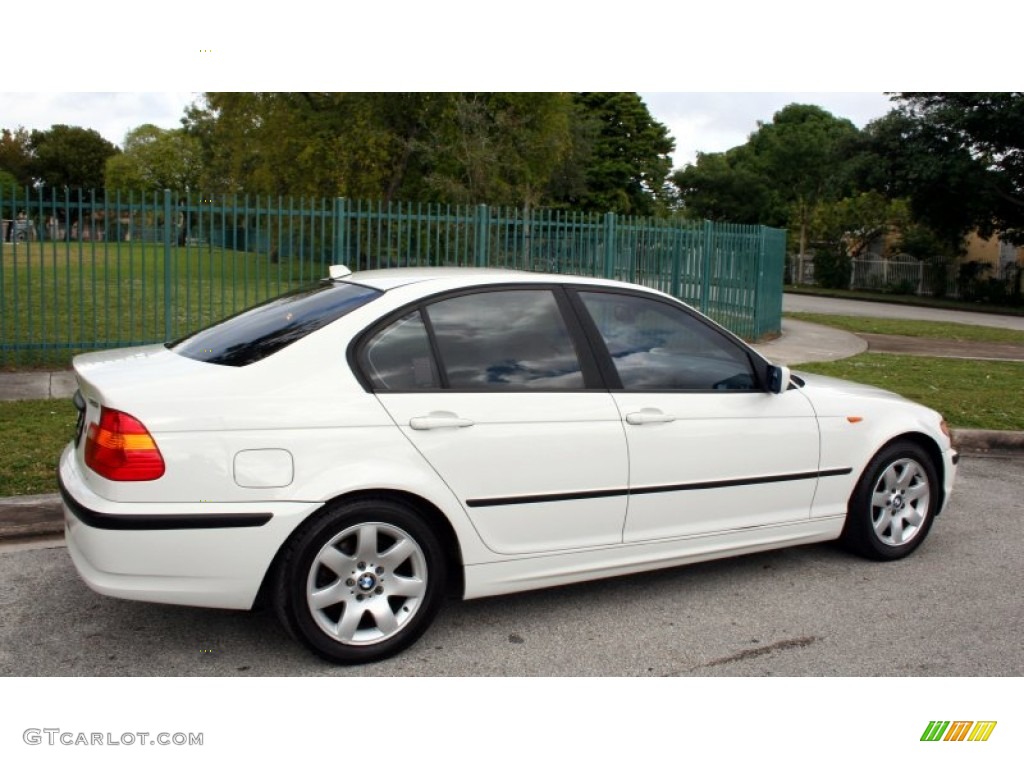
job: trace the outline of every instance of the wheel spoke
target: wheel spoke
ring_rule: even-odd
[[[876,491],[872,496],[872,507],[885,508],[890,498],[890,493],[883,491]]]
[[[906,491],[916,474],[917,466],[914,462],[909,461],[905,462],[896,482],[896,488],[902,491]]]
[[[905,494],[905,499],[908,503],[922,499],[923,497],[927,497],[929,489],[927,483],[922,483],[908,488]]]
[[[321,589],[312,592],[309,597],[309,603],[314,610],[322,610],[343,601],[345,599],[348,589],[341,579]]]
[[[326,567],[342,578],[348,575],[355,567],[355,559],[346,555],[333,547],[326,547],[319,555],[318,562]]]
[[[924,522],[924,514],[920,509],[913,507],[908,508],[906,513],[903,517],[903,519],[906,524],[915,528],[919,527]]]
[[[364,524],[359,527],[357,531],[357,546],[355,554],[356,559],[366,562],[374,560],[377,556],[378,531],[376,525],[370,524]]]
[[[888,468],[882,477],[882,481],[884,484],[884,490],[891,492],[897,489],[898,480],[898,476],[895,464]]]
[[[890,528],[892,521],[892,513],[887,509],[883,509],[878,517],[873,523],[875,531],[880,539],[885,540],[886,538],[886,531]]]
[[[344,642],[351,642],[356,632],[365,609],[360,605],[350,602],[345,605],[345,609],[343,614],[335,629],[338,639]]]
[[[387,591],[389,595],[401,597],[418,597],[422,596],[425,590],[425,582],[420,578],[411,578],[393,575],[389,578]]]
[[[385,636],[389,635],[398,629],[398,622],[387,600],[383,599],[375,599],[370,604],[369,609],[376,622],[378,628]]]
[[[396,569],[413,554],[417,551],[416,545],[409,539],[407,538],[398,541],[385,552],[380,554],[377,560],[383,565],[390,570]]]
[[[894,545],[897,545],[903,543],[904,536],[903,523],[903,518],[899,516],[892,516],[890,520],[891,528],[891,540]]]

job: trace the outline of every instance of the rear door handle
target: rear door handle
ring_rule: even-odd
[[[657,423],[669,423],[675,420],[674,416],[667,414],[656,408],[644,408],[639,411],[627,414],[625,418],[626,422],[632,425],[641,425]]]
[[[423,416],[419,416],[410,418],[409,424],[412,429],[419,430],[426,430],[448,428],[463,428],[473,426],[474,422],[472,420],[458,417],[455,413],[444,411],[435,411]]]

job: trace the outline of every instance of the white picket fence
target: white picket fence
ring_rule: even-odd
[[[922,295],[929,295],[932,291],[931,266],[910,256],[897,256],[891,259],[853,259],[849,289]],[[793,257],[791,280],[798,285],[816,285],[813,257],[805,256]],[[953,267],[947,271],[945,296],[958,297],[957,273]]]

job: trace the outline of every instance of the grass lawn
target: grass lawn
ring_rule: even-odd
[[[0,445],[4,446],[0,454],[0,496],[27,495],[57,492],[56,466],[64,445],[73,438],[77,412],[69,399],[56,400],[0,402]]]
[[[0,341],[6,344],[32,344],[34,348],[17,350],[0,348],[0,369],[50,368],[67,366],[72,356],[89,347],[93,339],[105,339],[112,348],[165,340],[168,318],[171,338],[177,338],[251,305],[322,275],[324,270],[310,259],[287,259],[273,264],[267,255],[207,246],[172,247],[170,261],[165,264],[164,246],[150,243],[104,242],[65,243],[33,242],[16,246],[5,242],[0,251]],[[171,309],[169,319],[165,313],[168,304]]]
[[[1003,430],[1024,430],[1024,364],[1013,362],[995,362],[865,353],[851,358],[830,362],[802,364],[796,367],[802,370],[873,385],[896,392],[941,412],[952,427]]]
[[[785,285],[784,289],[786,293],[801,294],[880,302],[892,304],[900,304],[986,313],[991,314],[1024,315],[1024,307],[1018,306],[1014,307],[985,304],[926,296],[908,295],[839,289],[830,289],[813,286],[805,286]]]
[[[866,333],[896,335],[957,341],[974,341],[1024,344],[1024,331],[942,322],[819,314],[813,313],[786,313],[786,317],[842,329],[856,333]]]

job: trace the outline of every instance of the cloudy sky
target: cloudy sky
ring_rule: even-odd
[[[812,92],[678,93],[644,92],[642,96],[656,119],[667,126],[676,142],[675,165],[681,166],[694,159],[696,152],[717,152],[742,144],[757,125],[758,120],[769,121],[776,111],[793,102],[818,104],[838,116],[848,118],[860,127],[889,111],[889,99],[881,92],[852,92],[842,93]],[[60,123],[95,129],[111,142],[121,145],[127,131],[147,122],[166,128],[179,127],[184,110],[200,94],[188,92],[17,92],[0,94],[0,102],[3,106],[1,127],[10,128],[46,129]]]

